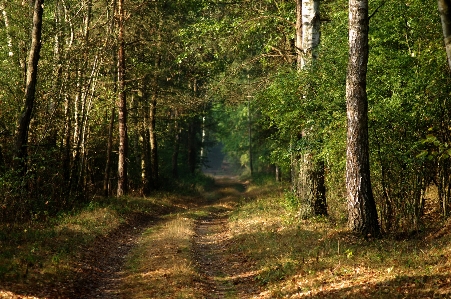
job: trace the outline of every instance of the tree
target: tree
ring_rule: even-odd
[[[302,208],[301,212],[306,216],[311,213],[318,215],[327,215],[326,190],[324,176],[324,161],[316,161],[312,151],[304,148],[302,154],[296,153],[293,159],[292,171],[293,175],[292,178],[293,190],[302,202],[306,204],[306,212]],[[319,0],[296,0],[296,42],[297,68],[300,73],[303,70],[313,70],[318,55],[317,51],[320,41],[320,25],[319,4]],[[301,139],[307,137],[309,128],[303,128],[302,132],[297,137]],[[307,97],[303,94],[301,102]]]
[[[375,201],[373,196],[370,178],[369,150],[368,133],[368,103],[366,85],[367,70],[369,49],[368,44],[368,25],[369,21],[368,12],[368,0],[349,0],[349,58],[346,83],[347,123],[347,149],[346,172],[346,181],[348,201],[348,223],[351,230],[365,236],[369,235],[378,236],[380,233]]]
[[[118,179],[117,196],[121,196],[127,194],[128,190],[128,177],[127,168],[128,164],[127,160],[128,156],[128,143],[127,120],[127,110],[125,78],[125,57],[124,50],[125,46],[124,39],[124,0],[119,0],[118,3],[118,46],[118,94],[119,126],[119,147],[118,170]]]
[[[16,153],[15,155],[17,165],[16,168],[22,176],[26,174],[26,162],[28,150],[27,148],[29,128],[35,99],[38,65],[40,55],[41,45],[43,6],[44,0],[35,0],[33,16],[33,25],[31,39],[31,45],[28,58],[27,65],[26,81],[24,106],[18,124],[15,148]]]
[[[449,0],[438,0],[438,9],[440,14],[442,26],[444,40],[450,71],[451,69],[451,1]]]

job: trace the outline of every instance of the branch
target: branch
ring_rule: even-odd
[[[368,21],[373,17],[382,6],[386,4],[387,0],[384,1],[375,9],[373,13],[369,16]]]

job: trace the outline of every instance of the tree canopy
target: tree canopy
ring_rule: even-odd
[[[296,1],[278,0],[175,0],[142,1],[138,0],[56,0],[43,3],[39,1],[0,1],[0,202],[2,219],[17,220],[57,213],[100,194],[127,194],[145,195],[159,188],[170,188],[208,169],[209,150],[219,144],[223,147],[225,164],[232,165],[241,174],[274,173],[276,169],[284,181],[293,181],[293,158],[303,154],[323,168],[329,215],[338,219],[346,217],[346,82],[348,57],[348,0],[321,1],[319,17],[321,39],[311,66],[301,69],[297,67],[299,50],[296,41]],[[366,86],[367,98],[369,172],[380,226],[384,232],[421,228],[425,206],[433,205],[447,218],[451,207],[450,73],[446,51],[448,34],[443,7],[447,1],[439,1],[439,6],[422,0],[398,1],[372,0],[368,8],[368,62]],[[33,103],[30,107],[27,73],[32,65],[33,38],[38,38],[43,47],[36,54],[39,59]],[[25,106],[31,109],[28,131],[22,144],[15,146]],[[35,3],[42,9],[42,37],[36,37],[33,30]],[[116,171],[121,163],[126,163],[125,173],[128,179],[123,181]],[[295,195],[292,200],[301,210],[303,199]],[[118,118],[117,113],[128,113],[124,123]],[[125,141],[129,151],[118,151]],[[127,132],[126,139],[119,134],[120,127]]]

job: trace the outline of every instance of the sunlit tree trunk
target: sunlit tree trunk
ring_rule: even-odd
[[[127,160],[128,154],[128,143],[127,120],[127,107],[126,102],[125,79],[125,60],[124,49],[125,45],[124,40],[124,0],[119,0],[118,3],[118,73],[118,103],[119,117],[118,121],[119,125],[119,146],[118,169],[118,177],[117,196],[121,196],[127,194],[128,190],[128,164]]]
[[[369,235],[376,236],[380,234],[377,211],[371,185],[370,176],[369,151],[368,130],[368,105],[366,87],[366,81],[368,57],[369,52],[368,43],[368,0],[349,0],[349,57],[346,86],[347,118],[347,150],[346,173],[346,180],[348,203],[348,223],[351,230],[365,236]]]
[[[31,39],[31,44],[27,64],[27,68],[25,92],[24,107],[19,119],[16,137],[15,151],[16,163],[16,168],[21,175],[25,175],[27,169],[26,165],[29,127],[31,119],[35,99],[38,65],[41,47],[42,24],[43,8],[44,0],[35,0],[33,18],[33,25]]]
[[[303,153],[295,153],[293,160],[296,165],[292,165],[293,169],[292,173],[293,188],[296,194],[300,199],[303,204],[300,212],[302,216],[308,216],[312,213],[316,215],[327,215],[326,190],[324,176],[324,161],[316,161],[312,153],[303,151]],[[297,0],[296,17],[297,15],[296,28],[296,37],[297,67],[299,71],[309,68],[314,67],[314,63],[317,58],[317,50],[320,40],[319,0]],[[297,138],[307,138],[309,128],[305,128]]]
[[[320,40],[320,25],[319,4],[319,0],[302,0],[302,44],[301,67],[302,69],[312,64],[318,55],[317,50]]]
[[[90,76],[88,76],[89,56],[88,57],[90,27],[92,16],[92,0],[85,0],[83,3],[83,22],[79,32],[81,39],[81,47],[86,49],[81,56],[76,58],[76,90],[73,102],[73,111],[74,115],[73,128],[73,148],[70,181],[70,191],[82,195],[84,190],[82,182],[84,178],[86,156],[85,147],[86,135],[88,123],[87,122],[89,110],[88,104],[89,94],[89,88],[93,82],[97,68],[97,54],[94,60]]]
[[[438,9],[440,14],[443,33],[444,38],[444,42],[446,50],[448,61],[450,72],[451,70],[451,0],[438,0]]]
[[[296,0],[296,22],[295,33],[296,39],[295,39],[296,64],[298,70],[301,70],[302,66],[302,55],[303,49],[302,40],[302,0]]]

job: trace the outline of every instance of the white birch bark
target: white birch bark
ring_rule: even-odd
[[[451,0],[438,0],[438,8],[441,19],[445,47],[447,55],[448,62],[450,70],[451,70]]]
[[[7,43],[9,51],[8,55],[11,57],[14,55],[13,48],[12,38],[10,32],[10,27],[8,15],[6,10],[6,6],[4,1],[3,1],[1,2],[0,3],[0,8],[2,15],[6,31],[7,39]]]
[[[301,63],[301,68],[305,68],[309,64],[318,57],[317,50],[320,40],[320,28],[319,5],[319,0],[302,0],[302,46],[301,48],[303,52]]]

